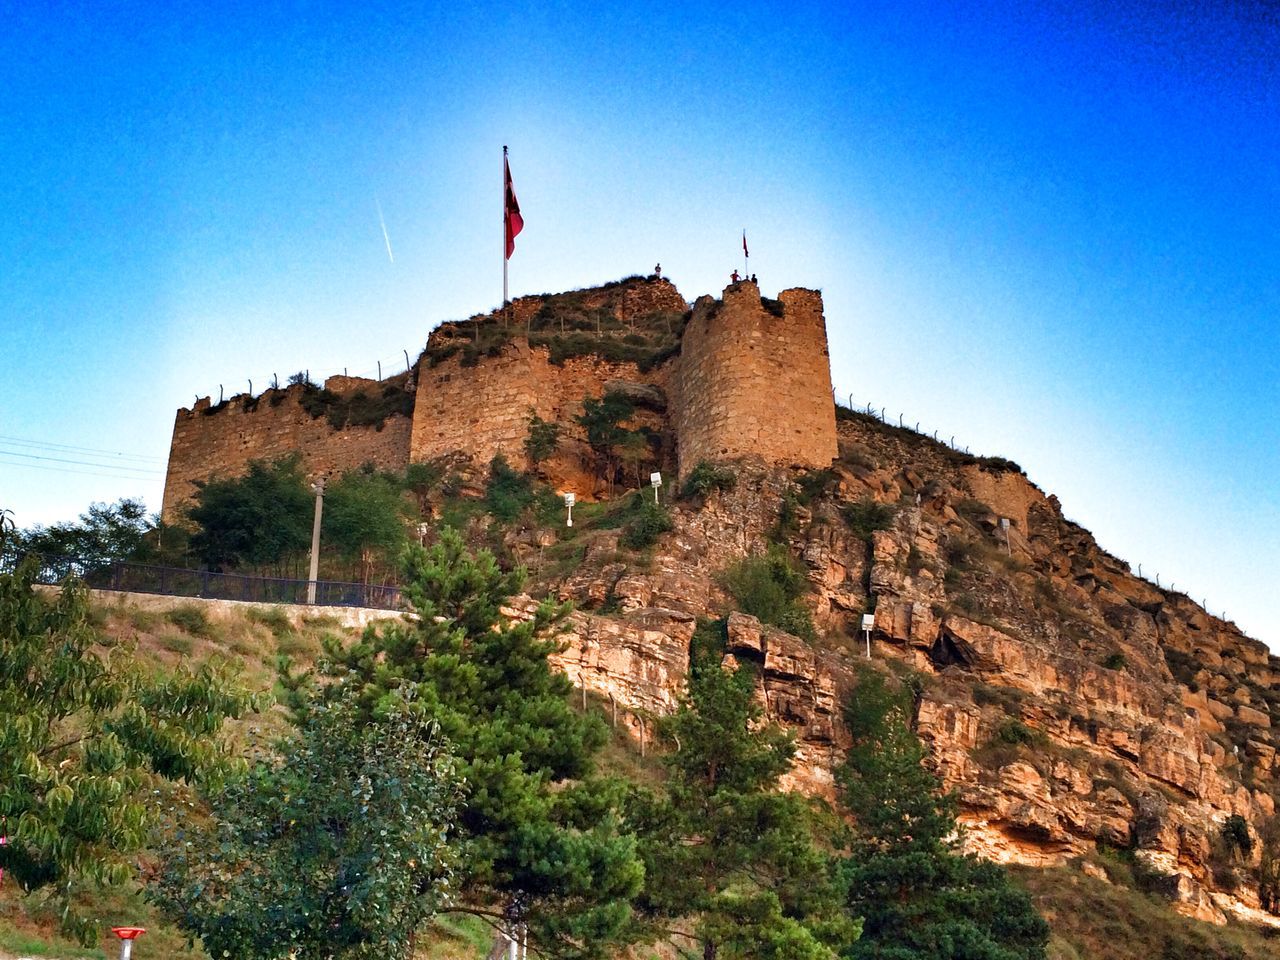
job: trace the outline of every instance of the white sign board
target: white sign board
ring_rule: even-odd
[[[576,498],[575,493],[569,492],[564,494],[564,499],[566,506],[572,507],[576,502]]]
[[[656,487],[662,485],[662,477],[660,472],[653,472],[651,475],[651,481],[652,485]]]
[[[1002,516],[999,520],[999,525],[1002,530],[1007,531],[1010,525],[1010,519]]]
[[[862,631],[869,631],[874,628],[875,620],[875,614],[863,614],[861,623],[862,623]]]

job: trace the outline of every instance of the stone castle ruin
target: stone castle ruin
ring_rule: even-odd
[[[776,300],[764,298],[753,281],[733,282],[718,299],[704,295],[691,307],[667,279],[635,277],[593,289],[519,298],[507,310],[437,327],[411,370],[381,381],[335,375],[319,385],[303,382],[213,404],[208,397],[177,411],[161,512],[167,521],[177,519],[201,480],[241,475],[253,459],[270,461],[296,452],[309,476],[327,475],[367,465],[399,472],[412,463],[460,457],[483,469],[497,453],[521,467],[532,417],[561,425],[561,441],[541,472],[559,489],[589,499],[600,493],[582,428],[575,423],[585,400],[622,392],[636,405],[635,426],[649,427],[652,467],[683,476],[699,462],[753,456],[775,465],[827,467],[838,453],[823,302],[820,293],[798,287],[782,291]]]

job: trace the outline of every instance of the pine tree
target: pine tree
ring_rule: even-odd
[[[1049,931],[1025,892],[1014,885],[1002,867],[960,852],[956,819],[957,803],[954,794],[941,792],[937,778],[924,767],[925,749],[909,725],[910,703],[902,693],[890,689],[880,674],[865,671],[844,714],[853,743],[839,777],[842,804],[856,820],[844,871],[850,913],[863,917],[863,936],[843,954],[851,960],[1043,960]]]
[[[570,703],[571,683],[549,665],[548,656],[557,647],[552,635],[566,608],[542,604],[531,620],[513,624],[501,616],[500,606],[521,587],[522,571],[503,573],[488,550],[471,555],[458,534],[446,528],[431,548],[412,547],[407,555],[405,592],[414,613],[401,621],[369,628],[358,644],[345,648],[329,643],[330,672],[356,690],[365,715],[378,718],[397,701],[397,691],[410,683],[416,686],[415,708],[434,720],[454,749],[464,787],[457,832],[459,908],[502,922],[527,922],[532,944],[545,954],[562,957],[603,957],[629,920],[629,902],[644,877],[633,839],[618,832],[614,810],[622,796],[618,785],[593,776],[594,756],[606,740],[602,720],[575,712]]]
[[[828,960],[857,936],[857,927],[844,914],[830,859],[813,843],[809,804],[798,795],[777,790],[778,779],[791,767],[795,748],[792,738],[776,724],[764,723],[754,697],[755,672],[748,666],[723,665],[715,635],[724,625],[700,627],[687,698],[661,729],[676,749],[666,760],[670,776],[663,797],[639,791],[632,801],[631,818],[640,837],[647,882],[638,903],[654,931],[680,931],[673,941],[683,956],[719,960],[738,958],[774,958],[790,960]]]

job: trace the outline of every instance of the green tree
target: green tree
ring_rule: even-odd
[[[891,689],[881,674],[865,671],[847,707],[844,719],[854,742],[839,776],[842,803],[855,820],[844,870],[850,913],[864,917],[862,938],[844,953],[850,960],[1043,960],[1049,932],[1025,891],[1016,886],[999,865],[960,853],[954,794],[942,793],[937,778],[923,766],[925,749],[910,727],[911,703],[905,694]]]
[[[282,566],[288,561],[300,556],[309,548],[314,510],[313,494],[308,490],[299,455],[293,455],[270,464],[256,460],[250,461],[246,475],[232,479],[214,479],[198,483],[193,503],[188,509],[188,515],[198,528],[191,541],[192,549],[200,560],[215,570],[247,564],[256,567]]]
[[[416,684],[415,708],[439,723],[442,734],[453,746],[465,788],[458,815],[458,908],[500,921],[510,913],[526,920],[536,949],[557,957],[604,957],[629,918],[629,901],[643,879],[633,839],[619,832],[613,811],[620,798],[620,787],[593,775],[594,756],[607,738],[601,719],[572,710],[569,680],[551,668],[547,656],[557,648],[551,632],[566,610],[544,603],[528,621],[509,623],[500,614],[500,606],[520,588],[524,572],[503,573],[488,550],[472,555],[456,532],[446,527],[431,548],[409,547],[403,589],[414,613],[401,621],[371,626],[358,643],[344,648],[332,641],[326,649],[330,672],[355,686],[365,716],[379,718],[406,684]]]
[[[623,422],[631,418],[635,412],[634,402],[624,394],[616,392],[607,392],[601,399],[583,398],[583,413],[575,418],[577,423],[585,429],[588,443],[596,460],[597,472],[608,484],[611,491],[616,478],[620,464],[620,448],[629,442],[636,432],[622,426]]]
[[[376,721],[362,721],[355,699],[348,691],[326,703],[312,703],[299,713],[297,733],[281,745],[281,755],[259,759],[246,776],[230,781],[207,795],[213,817],[195,828],[176,832],[161,853],[165,865],[151,896],[181,928],[200,939],[212,957],[234,956],[240,960],[276,960],[286,954],[299,960],[403,960],[411,955],[415,934],[448,897],[452,866],[448,843],[459,787],[453,759],[432,723],[410,709],[413,687],[401,688]]]
[[[699,627],[687,697],[659,729],[677,749],[665,759],[670,774],[664,796],[638,790],[630,811],[645,861],[646,885],[637,903],[652,929],[679,931],[673,941],[682,956],[726,960],[773,957],[779,960],[829,960],[857,937],[857,924],[847,919],[831,859],[815,845],[811,831],[812,815],[808,802],[796,794],[777,790],[779,778],[790,768],[794,754],[793,738],[775,723],[762,723],[754,692],[755,672],[747,666],[723,667],[716,637],[723,624]]]
[[[812,640],[816,635],[811,616],[801,599],[808,585],[807,577],[786,548],[776,544],[770,546],[765,554],[745,558],[729,567],[724,573],[724,584],[740,611],[802,638]]]
[[[333,551],[349,563],[359,562],[361,582],[368,582],[376,558],[397,556],[408,540],[406,525],[409,506],[405,499],[403,483],[393,476],[362,469],[344,473],[339,479],[326,487],[322,520],[322,545],[326,551]]]
[[[111,643],[92,627],[85,590],[77,581],[68,581],[55,597],[46,598],[33,591],[35,563],[27,559],[11,574],[0,574],[0,792],[0,816],[7,820],[9,843],[0,847],[0,867],[25,890],[52,889],[62,902],[64,926],[85,937],[90,931],[72,909],[67,895],[79,885],[121,884],[133,874],[130,857],[144,842],[157,817],[162,790],[173,783],[196,783],[225,774],[231,762],[218,735],[223,722],[254,707],[254,699],[233,687],[225,669],[208,665],[161,675],[120,655],[102,656],[96,650]]]
[[[529,506],[536,500],[536,494],[530,476],[512,468],[504,456],[499,452],[491,460],[488,480],[486,484],[485,502],[490,513],[500,522],[511,523]]]
[[[528,434],[523,445],[531,469],[536,467],[553,455],[559,443],[560,427],[559,423],[543,420],[531,409],[528,424]]]
[[[142,501],[135,499],[122,499],[113,504],[93,503],[77,521],[34,527],[14,534],[14,545],[19,552],[33,552],[52,557],[64,556],[82,559],[91,567],[123,560],[148,560],[153,550],[147,539],[155,524]]]

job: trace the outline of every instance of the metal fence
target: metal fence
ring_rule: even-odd
[[[39,565],[35,581],[44,584],[59,584],[69,577],[77,577],[93,589],[264,603],[307,604],[310,581],[151,565],[122,561],[106,561],[64,556],[33,555]],[[319,580],[316,584],[315,605],[395,609],[400,608],[400,589],[394,586]],[[11,572],[23,557],[11,552],[0,555],[0,572]]]

